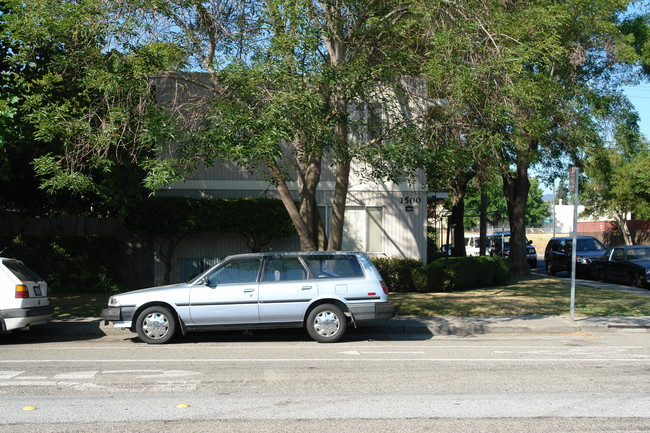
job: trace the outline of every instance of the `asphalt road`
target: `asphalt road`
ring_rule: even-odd
[[[35,334],[0,335],[0,432],[163,431],[167,432],[250,431],[296,432],[311,429],[330,431],[551,431],[643,431],[650,425],[650,342],[646,332],[578,333],[559,335],[433,336],[429,338],[387,337],[368,330],[340,344],[319,344],[309,340],[302,330],[289,330],[243,335],[239,333],[196,333],[167,346],[144,345],[127,333],[92,339],[50,341]]]

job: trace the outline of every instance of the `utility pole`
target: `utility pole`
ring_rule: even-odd
[[[572,322],[574,321],[575,305],[576,274],[577,237],[578,204],[579,204],[578,198],[579,186],[579,168],[575,167],[571,167],[570,172],[570,181],[569,190],[573,195],[574,208],[573,211],[573,227],[572,250],[571,289],[570,312],[570,318]]]

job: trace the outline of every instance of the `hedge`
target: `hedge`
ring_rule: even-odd
[[[95,293],[100,292],[109,293],[117,290],[116,278],[119,249],[115,239],[107,236],[96,236],[23,234],[15,236],[0,235],[0,249],[2,257],[14,258],[22,261],[30,268],[47,281],[50,294],[91,292]]]
[[[493,286],[506,283],[511,275],[511,263],[508,258],[494,257],[469,257],[457,258],[452,257],[435,260],[423,267],[421,260],[409,259],[387,258],[374,259],[374,263],[391,291],[396,292],[441,292]]]

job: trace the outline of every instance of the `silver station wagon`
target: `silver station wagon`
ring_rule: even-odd
[[[371,260],[364,253],[350,252],[294,252],[290,253],[264,253],[233,255],[187,283],[152,288],[123,293],[109,298],[108,308],[103,311],[104,320],[113,322],[114,327],[126,328],[137,333],[140,339],[147,343],[167,343],[179,330],[184,336],[188,331],[238,329],[247,330],[263,328],[305,327],[312,338],[319,342],[336,342],[343,337],[349,323],[378,319],[389,319],[395,315],[396,307],[388,302],[388,289]]]

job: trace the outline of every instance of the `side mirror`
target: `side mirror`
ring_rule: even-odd
[[[530,245],[534,244],[533,243],[533,241],[531,240],[527,240],[527,244]]]

